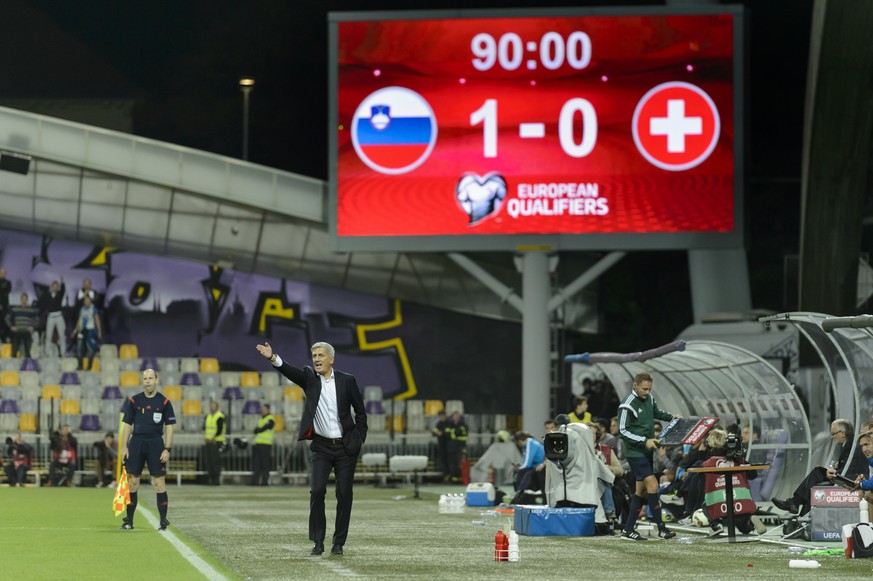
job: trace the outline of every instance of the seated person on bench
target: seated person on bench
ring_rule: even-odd
[[[867,463],[860,446],[856,446],[850,459],[849,455],[853,444],[854,430],[852,423],[844,419],[837,419],[830,426],[831,436],[835,443],[839,445],[839,456],[831,468],[815,467],[796,488],[792,496],[786,499],[772,498],[773,504],[778,508],[792,514],[798,514],[802,516],[808,513],[811,507],[810,498],[811,488],[823,482],[830,482],[836,473],[841,473],[844,467],[849,466],[845,474],[848,478],[853,479],[860,474],[868,474]]]

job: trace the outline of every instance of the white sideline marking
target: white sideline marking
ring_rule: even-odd
[[[343,557],[317,556],[310,556],[309,559],[329,569],[334,573],[340,576],[347,577],[357,577],[361,576],[360,574],[339,564],[338,561]],[[300,546],[284,545],[280,545],[280,547],[286,550],[291,551],[299,550]],[[325,554],[325,555],[329,555],[329,548]]]
[[[169,529],[164,531],[156,531],[175,547],[181,555],[185,559],[207,579],[212,580],[221,580],[228,581],[227,577],[217,571],[208,563],[201,558],[187,545],[172,532]],[[141,512],[145,517],[149,524],[156,528],[159,526],[159,519],[148,509],[147,509],[140,503],[137,508],[137,512]]]

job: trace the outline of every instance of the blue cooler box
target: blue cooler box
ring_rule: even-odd
[[[553,508],[538,506],[526,506],[520,505],[515,507],[514,520],[514,529],[519,535],[536,536],[593,536],[595,532],[595,508]]]
[[[485,506],[494,506],[495,502],[495,489],[492,483],[470,483],[466,489],[466,502],[467,506],[474,506],[478,507]]]

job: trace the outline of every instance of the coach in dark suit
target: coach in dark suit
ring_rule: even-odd
[[[286,377],[304,389],[305,405],[297,440],[311,440],[312,466],[309,530],[310,540],[314,541],[313,555],[323,554],[326,531],[325,498],[328,479],[331,469],[335,470],[337,503],[336,518],[331,553],[340,556],[347,538],[352,505],[354,473],[359,453],[367,433],[367,419],[362,396],[354,376],[333,369],[335,350],[329,343],[317,342],[311,348],[313,367],[297,368],[283,361],[268,343],[257,345],[257,350],[275,366]]]

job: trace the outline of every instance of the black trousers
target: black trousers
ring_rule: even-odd
[[[207,442],[204,446],[204,468],[207,473],[209,485],[219,485],[222,467],[219,449],[219,443],[215,442]]]
[[[808,513],[811,507],[811,488],[823,482],[830,484],[827,478],[826,470],[817,466],[811,470],[795,490],[793,494],[793,499],[798,506],[802,507],[799,514],[802,516]]]
[[[354,474],[358,457],[347,453],[342,443],[331,444],[316,438],[311,442],[312,466],[309,529],[309,539],[323,544],[326,534],[325,499],[328,480],[331,470],[335,472],[335,487],[337,503],[335,524],[332,545],[345,545],[348,534],[353,497],[353,486]]]
[[[252,467],[253,470],[251,484],[264,486],[268,485],[269,476],[271,465],[271,457],[272,445],[262,444],[256,444],[253,446]]]

